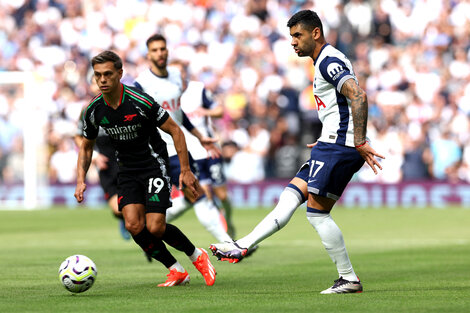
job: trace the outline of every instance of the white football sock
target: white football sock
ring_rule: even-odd
[[[195,248],[195,249],[192,255],[190,256],[189,257],[191,261],[191,262],[195,262],[197,259],[202,253],[202,252],[199,248]]]
[[[184,196],[183,196],[172,199],[172,207],[166,210],[166,222],[168,223],[175,219],[181,215],[192,206],[191,203],[186,200]]]
[[[354,271],[347,252],[341,230],[339,228],[332,218],[330,214],[316,213],[307,212],[307,218],[310,223],[315,229],[319,235],[324,246],[337,268],[339,275],[345,279],[351,281],[359,281]]]
[[[291,188],[287,187],[281,194],[278,202],[276,206],[253,230],[253,231],[244,237],[236,241],[239,246],[243,248],[250,248],[281,229],[287,224],[298,206],[302,203],[301,196]]]
[[[177,262],[173,264],[173,265],[169,267],[170,270],[175,269],[179,272],[184,273],[185,271],[185,270],[181,264],[177,261]]]
[[[221,242],[228,241],[232,241],[232,239],[226,232],[219,215],[220,213],[214,203],[206,197],[203,197],[195,202],[193,206],[194,206],[195,213],[199,221],[217,240]]]

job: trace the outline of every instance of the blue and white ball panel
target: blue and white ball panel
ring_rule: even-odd
[[[319,142],[312,148],[310,160],[302,166],[296,176],[307,182],[308,186],[308,192],[314,194],[338,200],[352,177],[363,165],[365,161],[360,155],[355,148],[329,143]]]
[[[222,158],[206,158],[197,160],[196,161],[198,165],[200,174],[199,179],[201,184],[210,184],[214,186],[221,186],[226,184],[226,178],[223,172],[223,162]]]
[[[170,180],[172,185],[179,186],[179,177],[181,170],[179,159],[177,155],[176,155],[169,157],[170,165]],[[199,179],[199,168],[196,162],[192,157],[190,153],[188,153],[189,161],[189,163],[191,170],[198,179]]]

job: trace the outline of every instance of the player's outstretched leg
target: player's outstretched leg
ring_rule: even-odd
[[[231,263],[238,263],[244,258],[252,254],[258,248],[257,244],[281,229],[287,224],[298,206],[306,200],[299,188],[292,184],[289,184],[287,188],[281,193],[278,204],[276,206],[248,235],[236,241],[227,241],[211,245],[210,249],[217,258],[222,261],[228,261]]]
[[[345,279],[342,277],[338,278],[340,279],[335,280],[335,282],[333,286],[327,289],[322,291],[321,294],[334,294],[353,293],[362,293],[363,289],[362,285],[360,281],[349,281]]]
[[[210,250],[212,251],[213,255],[217,257],[221,261],[227,261],[231,263],[237,263],[241,261],[248,253],[248,249],[240,247],[235,241],[230,242],[226,242],[214,244],[210,244]]]

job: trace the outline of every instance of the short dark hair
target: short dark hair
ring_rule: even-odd
[[[166,39],[163,35],[159,34],[154,34],[148,38],[146,42],[146,46],[149,47],[150,44],[155,41],[164,41],[166,44]]]
[[[317,13],[311,10],[303,10],[296,13],[288,20],[287,25],[290,28],[298,24],[302,24],[304,28],[310,31],[314,31],[312,30],[317,27],[320,28],[321,33],[322,37],[324,35],[322,23]]]
[[[115,52],[108,50],[106,50],[93,57],[91,61],[91,62],[93,68],[96,64],[102,64],[108,62],[112,62],[114,66],[114,68],[118,70],[122,69],[123,64],[122,60]]]

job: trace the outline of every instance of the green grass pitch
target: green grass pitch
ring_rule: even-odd
[[[210,287],[205,286],[203,279],[183,253],[171,250],[191,276],[191,283],[186,286],[159,289],[156,285],[166,279],[167,270],[157,262],[148,263],[140,249],[131,241],[123,241],[118,232],[117,222],[107,209],[93,210],[82,208],[72,210],[61,208],[33,211],[0,211],[0,312],[241,312],[470,312],[470,210],[462,208],[435,209],[346,209],[339,207],[333,211],[333,216],[343,232],[351,260],[364,285],[363,294],[335,295],[319,295],[320,291],[330,286],[337,277],[336,270],[323,247],[316,233],[305,218],[305,209],[299,209],[285,228],[263,242],[255,254],[238,264],[219,262],[211,256],[218,273],[215,285]],[[91,258],[98,266],[98,277],[94,286],[83,294],[71,294],[59,283],[58,270],[61,261],[73,254],[84,254]],[[193,212],[189,211],[175,222],[197,246],[206,248],[215,241],[199,224]],[[267,209],[235,210],[234,215],[239,237],[246,234],[268,213]]]

